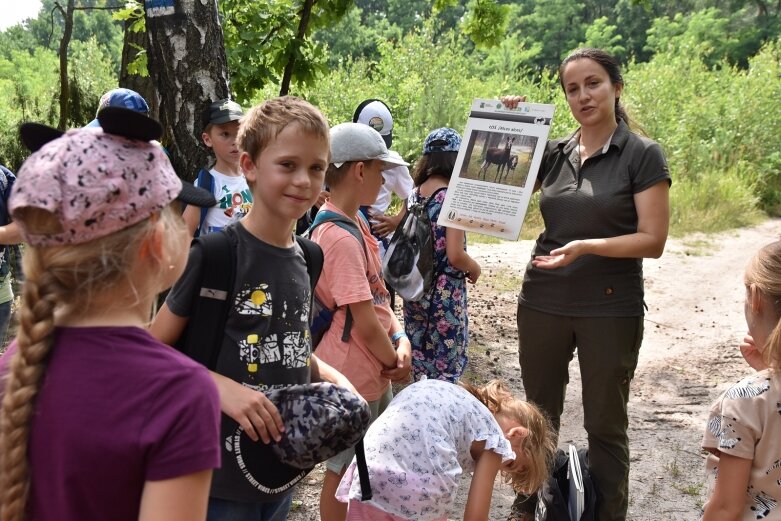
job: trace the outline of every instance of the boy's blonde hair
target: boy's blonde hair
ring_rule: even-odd
[[[143,242],[153,232],[158,213],[121,231],[81,244],[44,247],[26,246],[23,257],[23,267],[26,278],[22,291],[19,328],[17,334],[17,351],[11,360],[0,411],[0,511],[3,521],[20,521],[24,520],[29,488],[28,445],[31,421],[35,407],[35,399],[45,372],[48,357],[54,342],[55,317],[69,317],[93,308],[97,297],[109,295],[123,284],[129,284],[141,299],[151,297],[138,292],[156,293],[159,288],[152,282],[140,285],[132,279],[131,269],[138,260]],[[23,211],[18,217],[33,233],[43,233],[60,225],[57,216],[39,209],[31,208]],[[185,225],[174,209],[168,206],[158,215],[167,228],[178,227],[183,231]],[[165,239],[163,259],[182,245]],[[166,269],[161,260],[159,273],[153,274],[148,281],[161,277]],[[166,232],[164,238],[172,238],[174,234]],[[128,302],[118,302],[117,306],[127,306]]]
[[[303,132],[322,139],[330,146],[328,122],[319,110],[308,102],[294,96],[283,96],[268,100],[250,109],[245,115],[241,121],[237,137],[239,150],[248,154],[252,160],[256,160],[265,147],[285,129],[288,125],[297,123]]]
[[[756,347],[761,349],[763,360],[773,370],[781,370],[781,241],[776,241],[761,248],[749,263],[746,270],[745,281],[747,285],[754,285],[773,302],[775,315],[777,320],[776,324],[765,345]]]
[[[556,452],[556,436],[550,421],[542,411],[532,404],[516,398],[509,390],[504,383],[498,380],[493,380],[478,388],[460,381],[461,385],[487,407],[492,414],[505,417],[520,424],[527,429],[528,435],[521,441],[521,448],[527,457],[527,464],[519,471],[505,474],[505,480],[510,483],[515,491],[530,495],[536,492],[549,477]]]

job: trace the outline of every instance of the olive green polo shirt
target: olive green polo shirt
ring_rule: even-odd
[[[535,245],[533,255],[547,255],[553,250],[577,239],[607,238],[636,233],[638,220],[633,196],[660,182],[671,182],[668,167],[660,146],[656,142],[631,132],[624,122],[620,121],[609,143],[581,165],[577,145],[577,132],[561,140],[549,141],[540,171],[541,181],[540,208],[545,226]],[[642,259],[601,257],[596,255],[583,255],[567,266],[550,270],[535,268],[530,262],[527,267],[519,300],[520,304],[539,311],[568,316],[640,316],[644,315]]]

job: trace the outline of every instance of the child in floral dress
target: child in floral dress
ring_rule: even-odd
[[[405,301],[403,308],[405,330],[410,339],[413,354],[412,367],[414,380],[433,378],[455,383],[463,373],[467,364],[468,326],[466,281],[476,283],[481,271],[479,264],[467,254],[464,230],[441,227],[437,223],[462,138],[454,129],[441,128],[431,132],[424,142],[423,155],[416,163],[413,176],[417,187],[409,204],[427,199],[426,207],[432,226],[432,235],[434,243],[434,271],[436,279],[431,293],[418,301]]]

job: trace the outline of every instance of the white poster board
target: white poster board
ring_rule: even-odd
[[[555,107],[545,104],[520,103],[515,109],[507,109],[500,101],[474,99],[461,146],[438,221],[439,225],[481,233],[512,240],[518,239],[543,156]]]

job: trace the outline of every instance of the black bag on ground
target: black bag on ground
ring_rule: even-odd
[[[569,455],[565,451],[558,449],[551,476],[538,492],[537,503],[534,519],[536,521],[595,521],[597,489],[589,470],[587,449],[581,449],[577,451],[582,477],[584,492],[583,511],[579,519],[572,519],[570,515],[569,500],[570,476],[569,477],[570,461]]]

